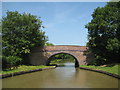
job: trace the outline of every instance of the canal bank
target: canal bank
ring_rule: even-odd
[[[114,64],[110,64],[98,66],[92,65],[80,65],[80,69],[82,69],[96,72],[102,73],[116,78],[120,79],[120,74],[119,70],[120,68],[120,64],[118,63]]]
[[[44,68],[36,69],[32,70],[28,70],[16,72],[6,74],[2,74],[0,75],[0,79],[7,78],[8,77],[12,77],[18,75],[29,73],[40,71],[51,69],[57,68],[55,67],[57,66],[53,66],[47,67],[47,66]]]
[[[82,69],[92,71],[97,72],[111,76],[116,78],[120,79],[120,76],[115,74],[104,71],[100,70],[93,69],[84,67],[80,67],[80,69]]]

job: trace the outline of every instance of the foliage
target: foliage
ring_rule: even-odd
[[[99,65],[107,63],[118,62],[119,58],[120,60],[120,54],[119,56],[120,50],[120,14],[119,16],[120,12],[120,2],[108,2],[106,6],[99,8],[101,7],[96,8],[92,15],[93,19],[85,26],[88,30],[88,41],[87,45],[91,51],[95,55],[95,59],[94,64]]]
[[[16,56],[8,56],[7,58],[7,62],[12,66],[18,66],[20,63],[22,59]]]
[[[51,57],[50,60],[49,64],[51,65],[55,65],[64,66],[64,63],[69,62],[75,62],[74,59],[76,59],[72,56],[68,54],[64,53],[59,53],[61,54],[57,54]]]
[[[76,62],[72,59],[63,59],[65,60],[61,59],[55,59],[51,61],[50,64],[51,65],[55,65],[64,66],[64,64],[70,62],[68,63],[72,62],[70,63],[74,63]]]
[[[63,53],[59,54],[58,54],[52,57],[55,59],[64,59],[62,60],[67,59],[74,59],[74,57],[68,54]]]
[[[47,36],[45,36],[45,32],[43,32],[41,28],[42,26],[42,21],[41,21],[35,16],[28,13],[25,13],[21,14],[16,11],[14,12],[8,11],[6,17],[3,17],[2,22],[2,47],[3,55],[7,56],[10,61],[12,57],[15,61],[15,59],[11,56],[16,56],[21,57],[19,58],[25,59],[29,53],[30,53],[32,48],[39,46],[44,46],[47,40]],[[26,61],[24,59],[23,63]],[[10,55],[11,57],[9,57]]]
[[[2,68],[3,70],[7,68],[8,62],[7,63],[7,59],[3,54],[2,59]]]
[[[2,56],[2,68],[3,70],[7,68],[9,69],[13,68],[11,67],[17,68],[17,66],[21,63],[22,59],[16,56],[11,56],[5,57],[7,56]]]
[[[46,41],[45,46],[54,46],[54,44],[47,42]]]
[[[119,53],[118,50],[119,52],[120,45],[120,41],[119,43],[118,39],[114,38],[112,39],[108,39],[106,49],[111,52]]]
[[[2,22],[0,18],[0,56],[2,55]],[[0,62],[1,60],[1,58],[3,57],[0,57]]]

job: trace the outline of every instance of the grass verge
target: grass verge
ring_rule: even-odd
[[[113,74],[120,75],[120,70],[119,72],[120,68],[120,64],[117,64],[113,66],[104,66],[106,67],[102,66],[92,66],[88,65],[90,66],[84,65],[80,65],[80,67],[83,67],[92,69],[105,71]]]
[[[2,73],[2,75],[7,74],[18,72],[22,71],[26,71],[38,69],[47,68],[52,67],[54,66],[46,66],[42,65],[38,66],[30,66],[22,65],[20,66],[16,69],[7,70],[3,71],[0,72],[0,76]]]

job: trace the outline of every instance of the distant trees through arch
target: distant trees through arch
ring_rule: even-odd
[[[48,58],[48,62],[47,65],[54,65],[59,66],[63,66],[66,65],[64,64],[68,62],[71,63],[75,63],[74,66],[77,67],[79,66],[79,64],[77,60],[73,55],[66,53],[59,53],[55,54]]]

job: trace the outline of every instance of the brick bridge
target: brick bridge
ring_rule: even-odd
[[[76,66],[81,65],[86,65],[90,63],[93,57],[92,58],[92,54],[88,53],[90,54],[87,53],[86,55],[86,53],[88,49],[86,46],[80,46],[64,45],[57,45],[55,46],[46,46],[43,48],[37,47],[31,50],[31,54],[29,55],[30,61],[31,64],[34,65],[49,65],[51,59],[50,58],[57,54],[63,53],[68,54],[74,57],[76,62],[75,63]]]

